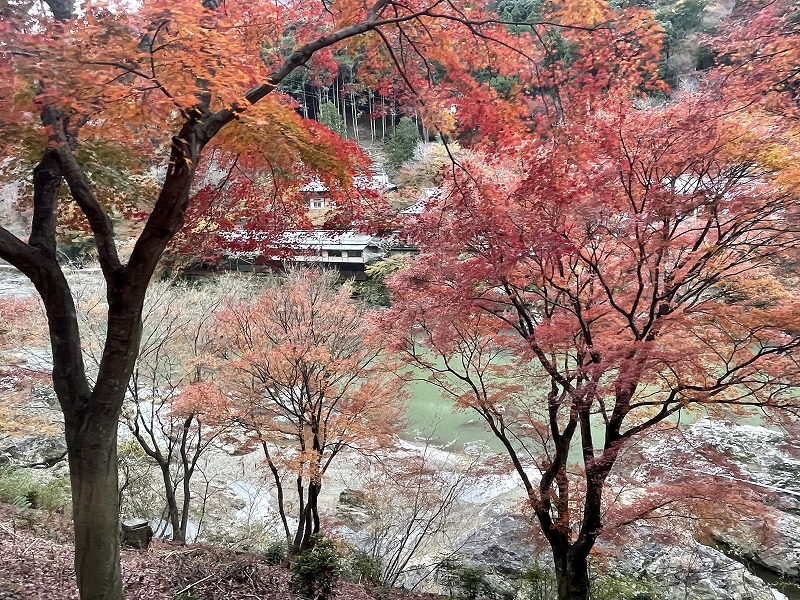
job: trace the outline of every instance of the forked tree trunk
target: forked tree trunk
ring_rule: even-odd
[[[122,600],[123,592],[120,565],[118,500],[117,431],[120,412],[139,349],[142,327],[142,308],[148,283],[166,243],[182,223],[183,209],[201,147],[188,124],[183,130],[184,136],[173,148],[174,169],[170,170],[158,201],[126,267],[122,267],[116,255],[110,222],[103,213],[91,213],[106,224],[94,224],[104,236],[95,231],[106,281],[109,306],[106,340],[94,388],[90,388],[85,373],[75,307],[67,281],[56,261],[55,242],[55,208],[60,177],[73,167],[71,155],[48,149],[34,176],[39,179],[34,200],[36,208],[30,246],[36,250],[19,247],[14,264],[33,280],[45,304],[53,354],[53,384],[64,415],[72,491],[75,538],[75,567],[81,600]],[[71,173],[70,188],[96,207],[96,199],[83,188],[82,176]]]
[[[298,490],[300,501],[300,509],[298,513],[298,526],[292,543],[289,550],[290,556],[296,556],[305,551],[313,548],[313,537],[321,532],[321,526],[318,505],[318,500],[322,485],[319,483],[310,483],[308,489],[308,495],[307,500],[303,503],[302,484],[298,479]]]

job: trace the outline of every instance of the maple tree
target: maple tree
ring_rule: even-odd
[[[434,128],[441,119],[442,98],[454,92],[430,82],[428,57],[439,59],[452,82],[460,82],[474,70],[498,58],[491,49],[498,25],[477,6],[461,7],[456,1],[402,2],[271,3],[180,0],[168,6],[149,0],[132,7],[102,2],[82,5],[79,18],[70,0],[49,0],[52,17],[30,2],[13,3],[0,15],[0,128],[3,134],[3,172],[32,165],[32,221],[26,241],[0,227],[0,256],[31,278],[46,308],[53,359],[53,383],[64,415],[72,489],[78,587],[83,599],[122,597],[117,530],[116,426],[140,342],[145,292],[165,248],[184,222],[202,152],[210,145],[235,154],[266,157],[286,169],[303,160],[322,172],[336,175],[345,159],[319,145],[315,130],[297,118],[294,104],[277,91],[282,81],[298,67],[330,64],[335,47],[349,51],[358,46],[379,79],[395,66],[404,68],[403,83],[434,91],[424,114]],[[59,223],[70,214],[93,234],[108,301],[106,339],[95,383],[88,381],[81,351],[81,338],[68,282],[58,264],[56,242]],[[110,209],[119,202],[126,211],[143,210],[149,214],[128,256],[119,253]],[[460,37],[483,40],[468,48]],[[163,161],[163,171],[154,170],[155,157]],[[125,155],[138,160],[114,161]]]
[[[72,485],[78,583],[83,598],[118,598],[122,596],[116,535],[116,425],[140,343],[145,292],[164,249],[183,224],[189,207],[202,204],[193,185],[204,149],[219,149],[221,156],[241,155],[276,172],[304,163],[325,176],[348,183],[353,165],[337,145],[296,115],[296,105],[279,92],[280,83],[299,67],[307,66],[313,72],[335,70],[334,51],[358,56],[362,84],[417,109],[427,129],[458,137],[462,142],[528,152],[521,140],[537,123],[591,106],[596,96],[629,80],[628,89],[640,91],[654,86],[660,32],[646,11],[631,8],[615,11],[599,2],[569,1],[543,15],[550,23],[571,24],[568,34],[553,35],[553,27],[545,23],[509,31],[480,5],[435,1],[356,3],[226,3],[179,0],[166,8],[155,1],[124,9],[115,3],[85,5],[78,18],[69,0],[49,0],[54,19],[24,1],[9,6],[0,19],[0,128],[3,134],[3,174],[30,168],[32,221],[27,241],[0,228],[0,256],[25,273],[37,288],[47,311],[53,356],[53,381],[65,418]],[[81,353],[81,339],[69,286],[57,262],[56,233],[65,220],[92,231],[108,295],[107,335],[95,383],[88,381]],[[121,254],[114,237],[113,214],[141,211],[149,213],[128,257]],[[489,68],[496,77],[519,82],[503,94],[472,76]],[[337,218],[352,220],[362,207],[343,205]],[[272,222],[277,229],[289,213],[280,209]],[[154,170],[155,156],[163,158],[164,170]],[[244,200],[258,199],[248,191]],[[448,109],[458,104],[456,117]]]
[[[238,409],[238,420],[261,447],[277,490],[278,509],[290,552],[295,555],[310,547],[321,528],[318,501],[326,471],[337,456],[346,451],[368,454],[390,447],[398,430],[401,411],[399,383],[382,359],[382,347],[370,336],[364,309],[350,298],[351,290],[348,285],[338,286],[336,272],[297,269],[290,272],[284,281],[269,288],[252,300],[244,301],[220,311],[217,316],[228,361],[221,369],[226,392]],[[294,484],[297,527],[291,532],[287,513],[290,502],[286,493],[287,479]]]
[[[412,227],[423,253],[393,280],[394,309],[385,319],[390,331],[406,334],[397,348],[461,405],[477,412],[501,442],[526,491],[529,505],[554,555],[559,600],[584,600],[589,594],[587,560],[596,540],[617,517],[605,506],[609,476],[629,443],[667,425],[683,413],[744,414],[752,408],[779,416],[795,414],[799,407],[794,391],[800,379],[796,353],[800,345],[796,279],[786,267],[797,257],[798,232],[793,220],[800,192],[796,144],[777,118],[725,114],[720,105],[699,94],[682,96],[661,107],[633,109],[628,102],[611,97],[554,128],[548,140],[530,141],[528,162],[479,155],[453,177]]]
[[[709,40],[716,55],[718,66],[712,74],[712,81],[723,89],[730,102],[737,98],[741,104],[740,109],[754,108],[785,116],[787,120],[796,122],[800,116],[800,54],[797,41],[800,36],[800,10],[795,3],[783,0],[772,2],[757,0],[750,0],[737,4],[731,16],[723,25],[720,32]]]

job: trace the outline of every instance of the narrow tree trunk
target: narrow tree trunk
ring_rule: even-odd
[[[298,513],[298,526],[295,534],[294,541],[290,549],[290,555],[295,556],[306,550],[313,548],[313,537],[320,532],[320,521],[318,509],[318,499],[321,488],[320,484],[309,483],[308,496],[307,500],[304,505],[301,499],[300,509]]]
[[[178,535],[173,534],[173,541],[177,543],[184,544],[186,543],[186,537],[189,519],[189,512],[191,500],[190,476],[184,474],[183,489],[184,494]]]
[[[298,523],[294,538],[289,551],[290,556],[298,556],[302,550],[303,533],[305,529],[306,517],[307,513],[306,508],[303,481],[302,476],[298,476],[296,482],[298,498]]]
[[[276,486],[278,510],[280,516],[286,539],[288,545],[290,541],[290,532],[287,517],[285,511],[285,506],[283,488],[279,472],[271,458],[267,444],[263,439],[261,444],[270,470],[272,474]]]
[[[195,420],[195,416],[191,415],[184,421],[181,439],[180,452],[183,471],[183,497],[179,533],[177,536],[173,533],[173,541],[184,544],[186,541],[186,534],[188,526],[190,505],[192,497],[190,484],[197,458],[197,454],[192,458],[189,457],[189,436],[192,424]],[[197,423],[197,433],[199,439],[201,433],[200,429],[201,425],[199,421]],[[200,438],[197,442],[196,452],[200,447]]]
[[[299,548],[300,552],[310,549],[312,546],[313,524],[312,511],[312,506],[313,486],[309,486],[309,497],[304,511],[304,515],[302,524],[302,528],[298,527],[298,533],[301,537]]]
[[[176,499],[175,488],[173,484],[168,462],[159,462],[159,466],[162,472],[162,477],[164,484],[165,494],[169,519],[172,530],[172,540],[180,543],[184,543],[186,539],[176,539],[176,535],[178,535],[181,529],[181,523]]]
[[[309,487],[309,504],[311,516],[313,524],[312,531],[312,535],[319,534],[321,529],[318,505],[318,500],[321,489],[321,483],[312,483]]]

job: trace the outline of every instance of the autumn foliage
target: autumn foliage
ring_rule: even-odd
[[[349,285],[338,286],[336,273],[312,270],[296,270],[289,273],[286,280],[269,288],[251,300],[241,302],[222,311],[218,315],[228,361],[220,370],[226,392],[238,409],[237,419],[261,447],[277,488],[280,515],[290,550],[295,554],[311,546],[313,535],[321,532],[318,498],[327,468],[341,454],[371,454],[392,446],[399,428],[402,409],[399,382],[388,367],[379,341],[369,335],[364,309],[351,299]],[[292,506],[297,524],[291,532],[287,513]],[[284,491],[287,487],[296,497],[291,501]]]
[[[717,40],[719,64],[697,96],[650,108],[644,94],[668,92],[656,78],[662,33],[649,11],[584,0],[543,5],[542,22],[506,26],[491,15],[491,3],[431,2],[198,2],[88,3],[78,11],[68,0],[47,0],[53,15],[23,0],[0,11],[0,170],[6,179],[24,181],[22,205],[32,213],[29,235],[23,239],[0,227],[0,256],[32,279],[49,319],[54,385],[64,415],[73,495],[77,576],[82,598],[121,598],[117,525],[116,427],[141,343],[146,290],[166,248],[190,216],[192,225],[178,244],[206,259],[215,249],[192,241],[237,224],[273,231],[304,224],[296,191],[306,177],[319,177],[344,188],[364,166],[363,157],[328,131],[299,117],[296,104],[279,86],[301,67],[315,83],[330,82],[343,55],[357,66],[362,84],[420,114],[426,127],[475,150],[473,157],[450,164],[449,182],[411,231],[423,249],[419,260],[397,280],[399,339],[427,344],[444,357],[475,345],[481,374],[493,353],[536,368],[518,386],[499,394],[467,377],[459,402],[478,408],[501,439],[505,433],[500,403],[533,391],[544,418],[529,419],[530,430],[548,436],[538,485],[515,464],[554,553],[565,596],[585,597],[586,556],[599,533],[603,486],[621,448],[632,438],[695,404],[709,411],[746,404],[791,409],[798,325],[787,265],[794,261],[797,176],[796,99],[797,11],[787,2],[743,2]],[[297,445],[279,461],[300,478],[301,544],[318,525],[314,505],[326,460],[352,441],[350,429],[381,428],[361,415],[385,389],[369,377],[350,389],[346,372],[372,368],[378,350],[348,337],[339,343],[344,355],[299,334],[312,335],[300,321],[282,333],[242,304],[258,344],[248,346],[246,320],[229,317],[238,393],[252,403],[272,400],[250,416],[251,429],[264,428],[264,451],[288,436]],[[88,377],[73,298],[55,245],[65,226],[91,231],[106,286],[108,327],[95,378]],[[114,222],[135,212],[144,218],[133,246],[120,253]],[[364,222],[364,198],[343,193],[336,226]],[[565,471],[570,447],[580,437],[583,505],[571,506],[576,478]],[[182,400],[191,405],[209,389],[191,386]],[[289,319],[276,301],[259,308]],[[593,417],[604,422],[600,438],[590,428]],[[293,369],[306,373],[307,380],[289,379]],[[277,355],[295,367],[273,367]],[[314,306],[294,298],[299,313]],[[450,365],[473,369],[472,359]],[[416,322],[424,333],[408,337]]]
[[[560,598],[583,598],[586,590],[586,557],[606,526],[603,490],[622,450],[635,438],[669,424],[680,414],[733,414],[755,408],[783,415],[797,412],[796,386],[800,375],[795,355],[800,343],[796,279],[789,273],[799,245],[794,219],[799,191],[796,148],[772,116],[721,115],[702,95],[686,95],[665,106],[634,108],[612,97],[552,129],[550,139],[529,143],[526,162],[479,154],[455,176],[412,227],[423,254],[393,280],[395,308],[385,321],[407,361],[430,372],[431,381],[480,414],[505,447],[556,560]],[[523,459],[533,452],[535,466]]]
[[[84,598],[121,598],[122,593],[117,532],[116,426],[141,340],[143,306],[148,285],[169,242],[182,227],[194,193],[195,176],[204,151],[214,149],[254,157],[262,168],[290,169],[302,162],[324,175],[340,177],[351,162],[324,147],[325,134],[298,119],[292,102],[277,89],[295,69],[308,65],[316,78],[332,71],[334,52],[362,52],[383,80],[398,66],[405,71],[400,80],[437,89],[431,98],[453,93],[429,79],[428,51],[454,76],[458,66],[467,78],[478,64],[493,60],[493,32],[505,31],[481,8],[434,2],[397,3],[385,0],[369,5],[348,1],[332,3],[224,3],[181,0],[168,5],[150,0],[131,8],[114,3],[86,4],[79,13],[69,0],[49,0],[52,15],[24,1],[4,8],[0,17],[0,82],[0,125],[4,155],[2,170],[7,177],[31,181],[32,224],[26,241],[0,227],[0,256],[22,271],[36,286],[47,312],[52,349],[54,386],[64,414],[73,497],[78,585]],[[91,230],[108,297],[108,334],[95,381],[89,381],[81,353],[82,340],[69,285],[58,263],[57,238],[65,217]],[[148,215],[132,248],[120,253],[114,233],[114,218],[122,212],[144,211]],[[440,112],[434,98],[425,117],[435,123]],[[463,53],[462,38],[486,41]]]

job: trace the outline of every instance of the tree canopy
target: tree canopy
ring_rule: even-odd
[[[31,279],[46,306],[53,357],[53,382],[65,419],[73,498],[78,582],[82,598],[120,598],[116,455],[117,422],[140,346],[145,293],[164,251],[190,215],[194,232],[244,225],[274,232],[304,221],[297,191],[304,176],[347,187],[366,166],[366,157],[325,127],[301,117],[296,102],[279,88],[298,68],[320,83],[338,72],[337,53],[357,65],[361,84],[417,113],[426,127],[473,150],[472,157],[451,161],[446,184],[412,230],[424,253],[396,282],[397,319],[407,343],[407,328],[422,327],[425,342],[443,355],[467,351],[485,371],[484,352],[502,348],[537,368],[545,419],[529,425],[550,439],[538,485],[515,464],[555,556],[563,598],[585,598],[586,557],[601,529],[600,508],[606,478],[626,441],[693,404],[712,409],[735,405],[792,408],[787,386],[796,385],[797,312],[780,269],[796,257],[798,59],[797,7],[788,2],[743,2],[711,41],[718,63],[698,85],[698,94],[677,95],[662,106],[650,106],[647,94],[668,92],[658,72],[664,32],[649,10],[586,0],[521,5],[525,26],[510,27],[492,9],[515,12],[515,7],[448,0],[234,3],[147,0],[134,6],[49,0],[52,15],[25,1],[5,5],[0,15],[0,173],[26,184],[20,202],[33,214],[27,237],[0,227],[0,255]],[[74,302],[59,261],[56,242],[64,226],[91,232],[106,286],[108,327],[95,379],[87,378]],[[503,433],[500,397],[477,385],[460,397]],[[571,440],[580,438],[585,491],[577,514],[566,460]],[[342,194],[336,223],[363,223],[365,205],[355,194]],[[120,248],[114,221],[135,213],[143,219],[129,248]],[[587,423],[598,416],[605,425],[603,440],[595,439]]]

